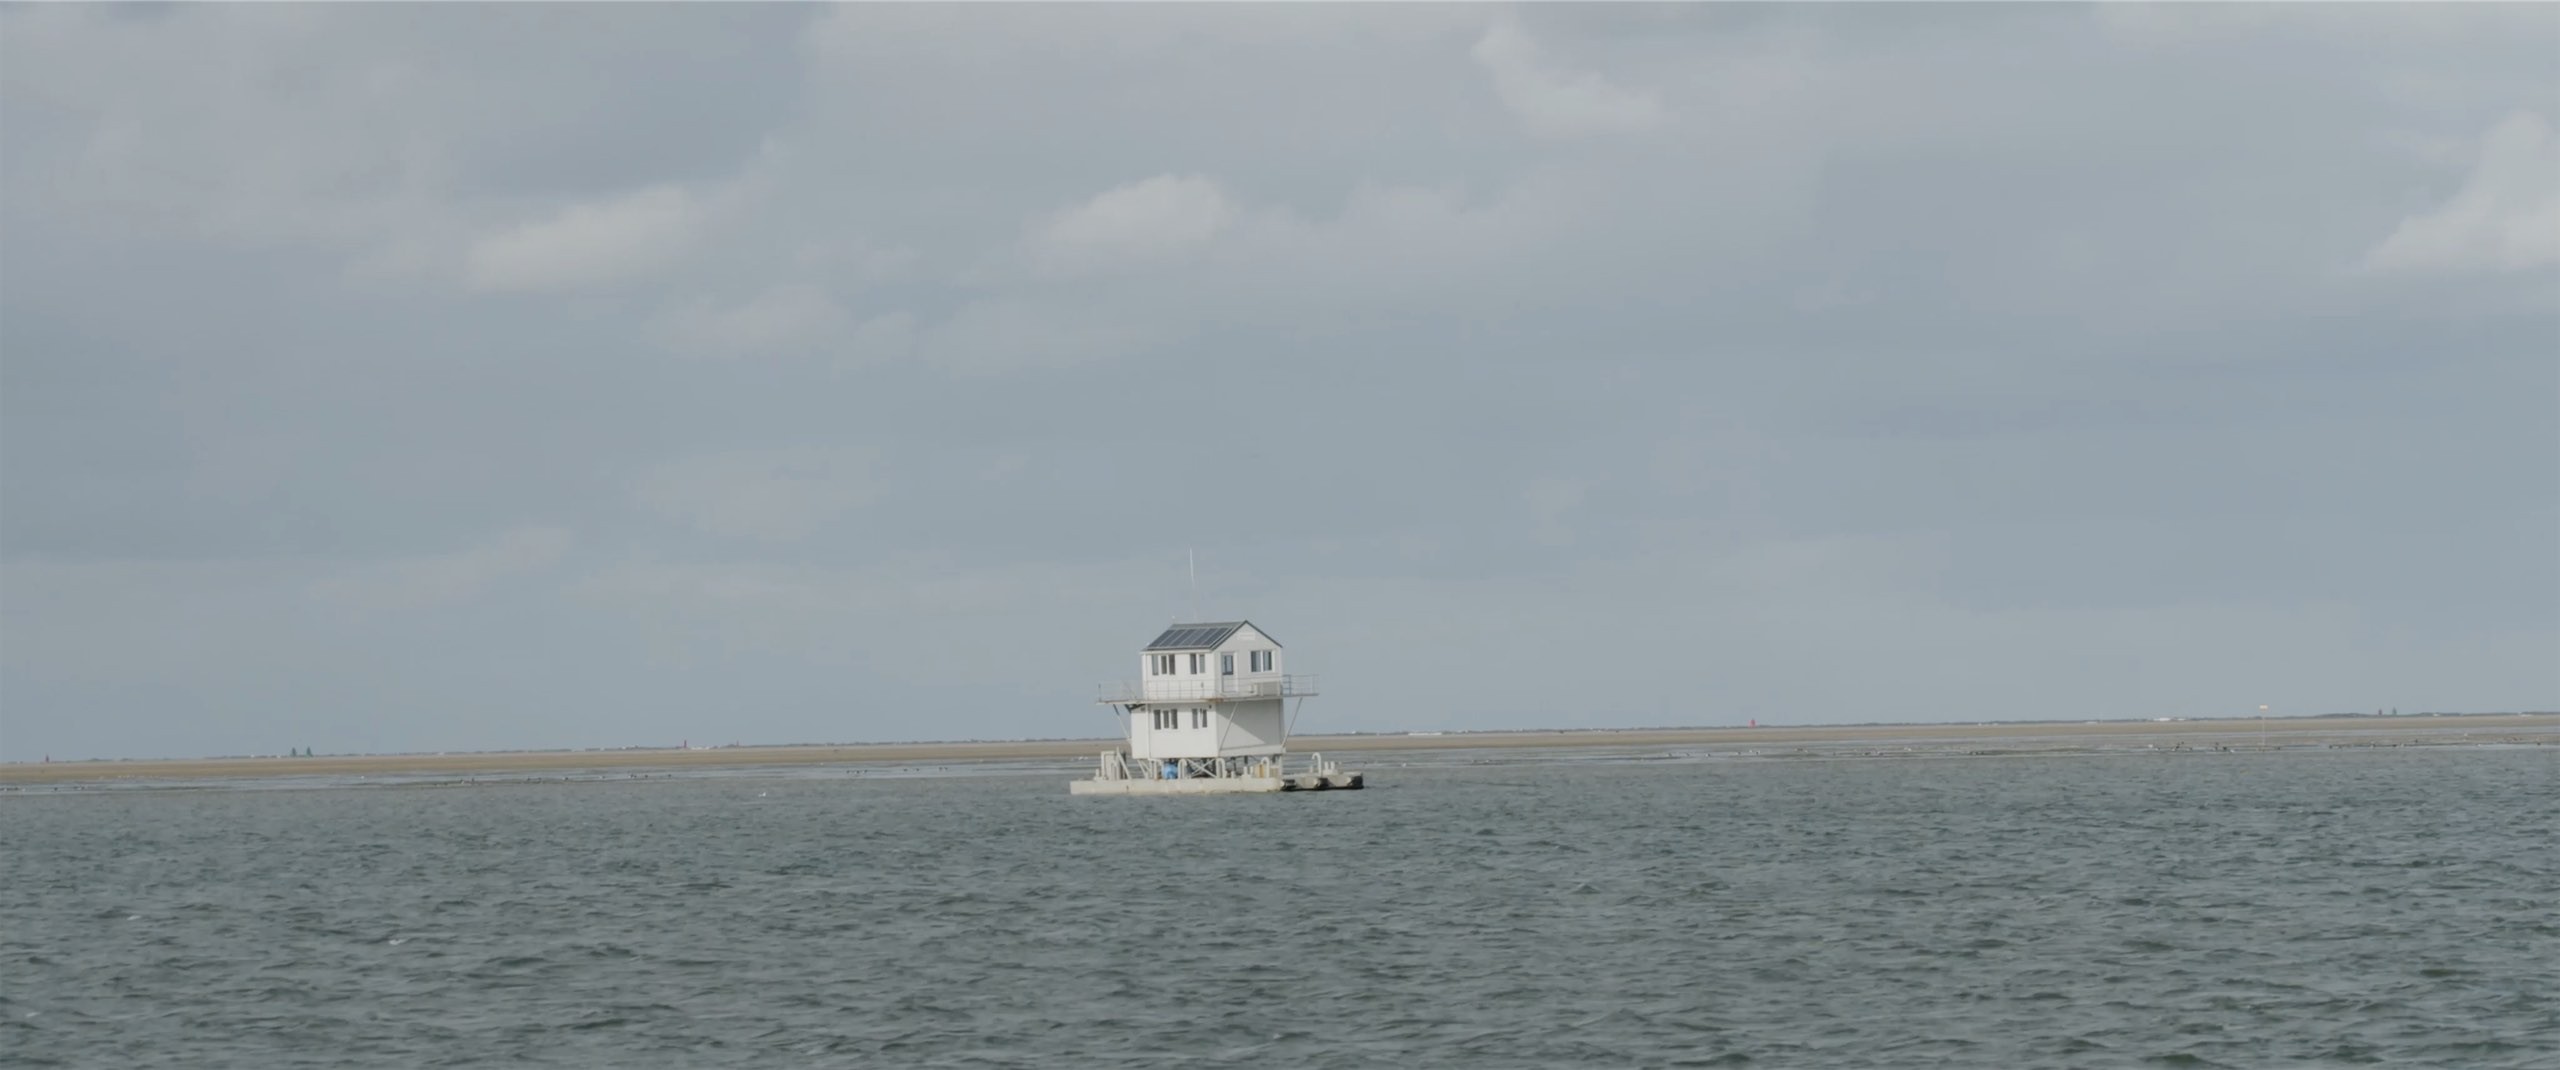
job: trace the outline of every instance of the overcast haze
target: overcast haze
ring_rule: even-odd
[[[1199,616],[1263,624],[1323,686],[1300,731],[1967,720],[2560,707],[2560,6],[879,6],[10,5],[0,23],[0,759],[1107,735],[1094,684],[1135,675],[1137,647],[1189,607],[1185,551],[1199,555]]]

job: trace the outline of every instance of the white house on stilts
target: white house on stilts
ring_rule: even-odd
[[[1296,768],[1286,767],[1287,733],[1298,705],[1316,693],[1314,678],[1285,672],[1281,645],[1248,621],[1172,624],[1142,650],[1139,676],[1133,681],[1103,685],[1099,702],[1115,708],[1125,719],[1127,750],[1103,752],[1095,777],[1070,783],[1075,794],[1184,794],[1360,788],[1364,779],[1360,773],[1345,773],[1317,754]]]

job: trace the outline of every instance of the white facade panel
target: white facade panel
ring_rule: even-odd
[[[1142,707],[1130,715],[1131,757],[1143,760],[1165,760],[1183,758],[1254,757],[1284,753],[1285,739],[1281,702],[1272,700],[1180,706]],[[1175,728],[1157,728],[1157,710],[1172,710]]]
[[[1148,700],[1179,701],[1213,694],[1218,664],[1215,655],[1207,651],[1152,652],[1142,656],[1140,665],[1141,697]]]
[[[1203,702],[1198,704],[1142,707],[1131,715],[1131,753],[1133,757],[1151,760],[1237,756],[1236,752],[1220,750],[1218,744],[1221,734],[1222,723],[1216,706]],[[1158,711],[1171,711],[1173,728],[1156,728]]]
[[[1221,756],[1257,756],[1281,753],[1285,748],[1284,704],[1278,700],[1225,703],[1221,708],[1227,720]]]
[[[1211,660],[1212,668],[1219,671],[1221,679],[1249,680],[1254,679],[1277,679],[1284,673],[1282,652],[1276,643],[1249,627],[1240,629],[1220,646]],[[1232,659],[1232,676],[1226,670],[1230,662],[1226,659]],[[1257,654],[1262,665],[1267,667],[1257,668]]]

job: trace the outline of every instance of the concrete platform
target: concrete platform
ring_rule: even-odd
[[[1364,775],[1359,773],[1336,773],[1327,775],[1301,774],[1282,777],[1200,777],[1181,779],[1085,779],[1070,781],[1070,793],[1076,795],[1175,795],[1265,793],[1288,791],[1357,790],[1364,788]]]

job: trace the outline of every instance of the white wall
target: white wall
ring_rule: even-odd
[[[1132,758],[1146,758],[1151,756],[1154,744],[1153,711],[1142,707],[1125,713],[1128,720],[1129,751]]]
[[[1138,666],[1141,698],[1151,701],[1181,702],[1217,694],[1222,681],[1229,679],[1219,672],[1220,656],[1230,654],[1234,655],[1237,669],[1233,680],[1275,680],[1285,673],[1285,654],[1271,639],[1246,625],[1213,651],[1197,652],[1188,651],[1141,653]],[[1272,668],[1262,672],[1252,672],[1249,651],[1268,650],[1272,655]],[[1174,674],[1158,676],[1152,672],[1155,657],[1168,652],[1174,659]],[[1195,652],[1203,656],[1202,672],[1191,673],[1191,658]]]
[[[1246,626],[1235,633],[1212,654],[1210,666],[1213,672],[1217,669],[1218,655],[1233,654],[1236,662],[1236,679],[1274,679],[1285,672],[1285,653],[1271,640],[1250,626]],[[1254,650],[1268,650],[1272,652],[1272,667],[1268,672],[1256,673],[1251,671],[1251,661],[1247,653]]]
[[[1278,700],[1223,703],[1219,709],[1230,722],[1226,727],[1221,754],[1228,756],[1263,755],[1281,753],[1285,748],[1284,704]]]
[[[1285,751],[1281,701],[1261,701],[1177,706],[1179,728],[1160,730],[1154,728],[1154,708],[1142,708],[1131,715],[1130,754],[1135,759],[1152,761],[1179,758],[1243,757],[1277,754]],[[1193,728],[1193,709],[1208,709],[1210,722],[1206,728]]]
[[[1141,759],[1195,758],[1216,756],[1216,717],[1212,715],[1210,728],[1192,728],[1193,709],[1213,709],[1206,702],[1195,705],[1183,705],[1167,707],[1176,711],[1176,728],[1158,730],[1154,728],[1155,707],[1143,708],[1133,715],[1137,726],[1132,733],[1132,756]]]
[[[1139,660],[1140,697],[1151,703],[1160,703],[1180,710],[1179,728],[1155,730],[1153,707],[1142,707],[1129,715],[1130,754],[1134,759],[1154,761],[1176,758],[1243,757],[1276,754],[1285,751],[1285,712],[1281,700],[1212,703],[1206,700],[1224,684],[1277,680],[1285,673],[1284,654],[1271,639],[1246,625],[1213,651],[1203,651],[1202,672],[1190,672],[1191,651],[1142,653]],[[1272,651],[1272,668],[1261,672],[1251,671],[1250,651]],[[1159,653],[1170,653],[1175,661],[1173,675],[1152,674],[1153,663]],[[1210,711],[1210,727],[1193,729],[1191,710],[1204,707]],[[1219,658],[1232,653],[1238,671],[1231,677],[1221,676]]]
[[[1213,653],[1189,651],[1146,653],[1139,659],[1141,698],[1174,702],[1195,698],[1205,698],[1214,693],[1218,681],[1216,657]],[[1175,660],[1173,675],[1152,675],[1153,662],[1159,653],[1168,653]],[[1191,659],[1195,653],[1203,655],[1203,670],[1196,674],[1190,672]]]

